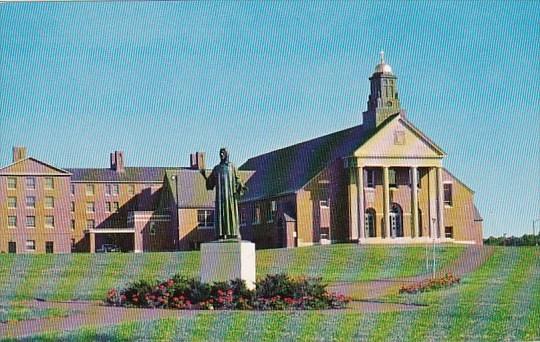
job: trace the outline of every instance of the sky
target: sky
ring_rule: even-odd
[[[369,92],[369,81],[382,49],[398,80],[400,100],[409,120],[448,153],[443,165],[475,191],[475,201],[484,219],[484,235],[519,235],[532,232],[532,220],[540,217],[540,6],[539,2],[423,2],[164,2],[0,3],[0,166],[10,164],[12,145],[27,146],[29,155],[59,167],[108,167],[110,152],[123,149],[128,166],[188,166],[190,152],[206,151],[208,166],[217,163],[219,147],[227,146],[234,164],[242,165],[249,157],[360,124]]]

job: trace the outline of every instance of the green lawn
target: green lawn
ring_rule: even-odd
[[[133,254],[111,253],[107,254],[29,255],[16,256],[4,254],[0,254],[0,282],[0,289],[10,288],[15,278],[20,285],[13,291],[0,291],[0,303],[37,298],[64,300],[78,299],[83,300],[102,300],[108,289],[115,287],[123,287],[128,283],[138,279],[165,279],[177,273],[196,278],[199,270],[200,256],[199,252],[178,252],[176,253],[149,253]],[[405,277],[425,273],[425,251],[423,247],[405,247],[371,246],[363,247],[353,244],[343,244],[292,249],[257,250],[257,276],[261,277],[269,273],[286,273],[293,276],[317,276],[328,282],[341,281],[361,281],[385,278]],[[437,256],[437,266],[441,267],[456,259],[464,251],[463,247],[449,247],[440,247]],[[9,274],[15,270],[18,274]]]
[[[202,312],[179,318],[170,318],[144,322],[131,322],[104,328],[86,328],[70,332],[61,332],[37,336],[33,340],[67,341],[167,339],[172,336],[178,340],[201,341],[222,340],[227,341],[250,340],[273,341],[277,340],[296,341],[330,340],[347,341],[355,340],[388,341],[447,340],[451,341],[540,340],[540,251],[533,248],[498,247],[484,265],[462,279],[461,284],[447,289],[414,295],[391,294],[385,299],[428,305],[422,309],[404,312],[360,313],[346,310],[317,312]],[[311,275],[320,276],[327,281],[353,281],[410,276],[425,272],[425,249],[421,247],[362,247],[347,244],[286,250],[266,250],[257,252],[259,276],[267,273],[284,272],[294,275]],[[197,252],[177,253],[106,255],[107,262],[89,262],[100,269],[84,274],[90,284],[97,284],[96,276],[104,282],[93,291],[83,291],[91,299],[101,298],[100,291],[110,286],[118,286],[140,276],[154,277],[172,274],[176,266],[188,275],[196,275],[199,257]],[[43,256],[33,256],[37,262],[23,278],[31,284],[31,290],[17,290],[6,297],[0,292],[0,298],[6,303],[39,292],[54,297],[63,297],[59,291],[38,291],[40,282],[50,282],[81,284],[81,276],[58,271],[53,282],[45,276],[50,269],[59,265],[54,259],[61,256],[50,256],[53,260],[38,260]],[[439,247],[437,266],[442,267],[461,255],[463,247]],[[69,255],[63,261],[67,267],[74,267],[79,261],[88,263],[88,255]],[[12,256],[0,255],[0,269],[8,272],[17,262]],[[0,285],[3,289],[11,276],[0,272]],[[130,265],[138,265],[137,270],[127,271],[121,267],[124,262]],[[65,287],[71,296],[74,292],[70,285]],[[70,281],[70,276],[78,279]]]

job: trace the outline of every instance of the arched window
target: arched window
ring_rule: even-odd
[[[390,228],[391,236],[394,237],[402,237],[404,236],[403,231],[403,213],[402,209],[397,203],[393,203],[391,207],[390,216]]]
[[[374,209],[372,208],[368,208],[365,213],[365,236],[368,237],[376,237],[376,213]]]

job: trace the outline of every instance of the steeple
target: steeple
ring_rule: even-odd
[[[367,111],[363,113],[363,123],[366,127],[375,128],[388,117],[401,111],[397,87],[397,78],[393,73],[391,66],[385,62],[384,55],[384,51],[380,51],[380,61],[376,66],[374,72],[370,78],[371,87],[370,94],[368,98],[368,106]]]

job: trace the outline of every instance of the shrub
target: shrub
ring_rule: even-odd
[[[228,309],[247,310],[251,309],[262,310],[273,310],[296,309],[300,310],[313,309],[343,308],[350,301],[347,297],[326,292],[326,285],[322,283],[320,278],[307,278],[293,279],[283,274],[277,275],[269,275],[257,282],[255,290],[249,290],[243,280],[238,279],[227,282],[217,282],[210,284],[203,283],[195,279],[190,279],[177,275],[165,282],[154,284],[144,281],[135,282],[120,292],[113,288],[108,292],[106,301],[109,305],[131,307],[182,309]]]
[[[445,276],[438,278],[431,279],[421,282],[409,285],[404,285],[399,289],[399,293],[408,293],[412,294],[451,286],[460,282],[460,278],[449,273],[448,272]]]

